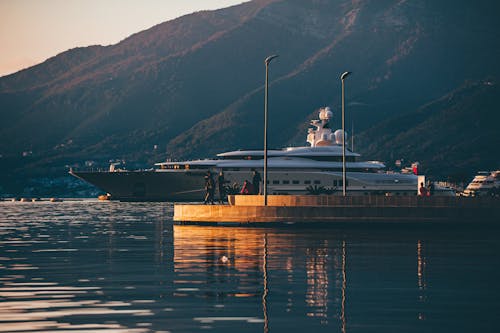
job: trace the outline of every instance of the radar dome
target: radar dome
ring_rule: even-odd
[[[339,129],[334,132],[335,143],[340,145],[344,142],[342,142],[342,138],[344,135],[345,139],[347,136],[348,135],[343,133],[345,132],[341,129]]]
[[[320,121],[321,120],[328,120],[332,118],[333,114],[330,108],[331,107],[326,107],[322,108],[319,114]]]

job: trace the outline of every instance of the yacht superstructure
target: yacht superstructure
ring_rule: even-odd
[[[218,154],[217,158],[185,161],[168,161],[155,164],[156,169],[145,171],[95,172],[76,171],[72,170],[71,174],[88,182],[109,193],[112,199],[129,200],[146,200],[197,201],[202,200],[204,192],[204,176],[208,170],[214,173],[222,171],[229,186],[236,191],[247,180],[251,180],[253,169],[262,174],[265,153],[261,150],[238,150]],[[268,150],[268,194],[298,194],[315,193],[342,194],[342,141],[346,136],[342,130],[331,130],[332,111],[327,107],[320,109],[319,120],[313,120],[307,134],[307,141],[310,146],[284,148],[277,150]],[[349,195],[369,195],[373,194],[392,195],[417,195],[417,176],[413,174],[391,173],[384,172],[385,164],[377,161],[359,161],[360,155],[346,148],[346,184]],[[450,188],[435,187],[434,195],[455,195]]]

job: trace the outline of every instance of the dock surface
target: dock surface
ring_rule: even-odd
[[[268,195],[268,205],[264,206],[263,196],[255,195],[236,195],[229,197],[229,205],[178,204],[174,205],[174,222],[183,224],[196,223],[221,224],[233,224],[292,223],[416,223],[500,223],[500,200],[496,198],[434,197],[404,196],[400,197],[368,196],[347,197],[320,195]]]

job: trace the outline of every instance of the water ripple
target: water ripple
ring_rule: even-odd
[[[192,332],[210,330],[217,332],[287,332],[300,331],[329,332],[333,331],[350,332],[495,331],[499,295],[499,230],[398,230],[314,228],[244,228],[172,225],[173,205],[168,203],[128,203],[87,201],[17,203],[0,201],[0,332]]]

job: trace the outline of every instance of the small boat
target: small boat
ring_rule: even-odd
[[[500,170],[490,172],[488,171],[479,171],[470,184],[466,188],[463,193],[464,196],[475,197],[475,196],[494,195],[500,191]]]
[[[103,195],[99,195],[98,197],[98,200],[102,201],[106,201],[111,199],[111,195],[107,194]]]

